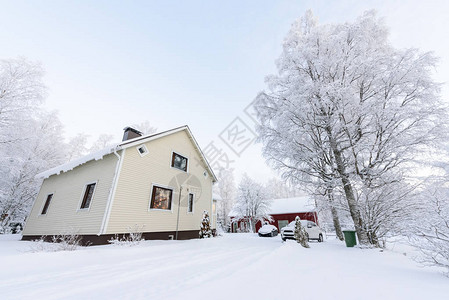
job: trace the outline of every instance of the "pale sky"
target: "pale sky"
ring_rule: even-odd
[[[212,142],[230,158],[238,179],[243,172],[262,182],[276,174],[265,165],[260,144],[250,146],[237,155],[222,142],[219,136],[237,116],[250,128],[254,128],[254,122],[243,111],[264,87],[264,77],[276,71],[274,61],[280,55],[282,42],[291,24],[308,9],[312,10],[322,23],[352,21],[365,10],[374,9],[385,19],[393,45],[399,48],[416,47],[424,51],[433,51],[442,59],[434,77],[441,82],[447,82],[449,77],[449,1],[198,1],[0,1],[0,36],[2,40],[0,59],[22,57],[41,62],[46,71],[45,82],[49,89],[45,107],[58,112],[68,138],[84,131],[94,138],[102,133],[113,134],[119,142],[125,126],[147,120],[161,131],[188,124],[203,150]],[[449,99],[449,90],[445,85],[441,94],[445,100]]]

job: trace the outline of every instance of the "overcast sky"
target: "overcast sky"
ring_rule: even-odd
[[[46,71],[45,81],[49,89],[46,108],[58,111],[68,138],[83,131],[95,137],[102,133],[113,134],[119,142],[124,126],[147,120],[161,131],[185,124],[189,125],[202,148],[212,149],[213,145],[230,159],[238,177],[244,172],[263,182],[274,174],[265,164],[258,144],[244,148],[246,137],[232,150],[222,141],[229,138],[224,130],[232,128],[254,128],[254,122],[243,111],[264,87],[264,76],[276,72],[274,62],[279,55],[283,39],[293,21],[310,8],[322,23],[352,21],[365,10],[376,9],[389,27],[392,44],[398,48],[417,47],[424,51],[433,51],[442,59],[434,77],[441,82],[449,81],[449,1],[185,1],[0,1],[0,58],[26,57],[31,60],[41,62]],[[441,95],[447,100],[449,93],[445,85]]]

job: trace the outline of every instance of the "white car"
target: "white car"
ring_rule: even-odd
[[[323,233],[320,227],[315,224],[314,222],[306,220],[300,220],[302,226],[304,227],[307,234],[309,240],[317,240],[318,242],[322,242],[323,240]],[[284,242],[287,239],[295,239],[294,235],[295,227],[295,221],[291,221],[286,227],[281,228],[281,237]]]
[[[267,225],[263,225],[258,231],[258,235],[262,237],[273,237],[278,235],[278,232],[277,227],[273,226],[275,225],[265,224]]]

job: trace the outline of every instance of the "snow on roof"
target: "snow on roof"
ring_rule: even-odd
[[[183,130],[187,130],[186,131],[199,152],[213,178],[216,183],[217,179],[212,169],[200,148],[192,133],[187,125],[186,125],[172,129],[154,134],[142,136],[127,140],[123,141],[120,143],[109,146],[101,150],[91,153],[87,155],[58,166],[48,170],[40,173],[35,176],[38,178],[42,178],[44,179],[49,177],[52,175],[58,175],[62,172],[66,172],[71,170],[78,166],[79,166],[93,160],[100,160],[105,156],[119,150],[134,146],[139,144],[139,143],[151,141]]]
[[[290,213],[307,212],[311,212],[316,210],[314,200],[306,196],[301,197],[288,198],[278,199],[273,199],[269,212],[269,214],[279,214]]]
[[[78,166],[79,166],[92,160],[100,160],[105,156],[111,153],[116,149],[118,145],[113,145],[98,151],[91,153],[90,154],[71,161],[40,173],[35,176],[38,178],[42,178],[44,179],[49,177],[52,175],[58,175],[62,172],[66,172],[71,170]]]
[[[270,207],[268,213],[270,215],[280,214],[297,213],[311,212],[316,211],[316,208],[313,200],[306,196],[301,197],[286,198],[276,199],[272,199]],[[233,217],[237,216],[237,212],[233,210],[228,214],[229,217]]]

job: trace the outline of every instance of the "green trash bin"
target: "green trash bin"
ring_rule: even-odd
[[[345,242],[347,247],[353,247],[357,244],[356,239],[356,232],[353,230],[345,230],[343,231]]]

